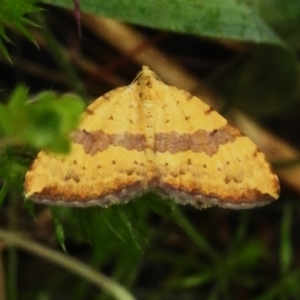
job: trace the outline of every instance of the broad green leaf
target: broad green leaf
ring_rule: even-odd
[[[228,38],[249,41],[281,44],[280,40],[261,18],[256,9],[254,4],[248,1],[222,0],[191,0],[187,1],[183,0],[170,1],[152,0],[119,0],[103,1],[85,0],[80,2],[80,6],[83,11],[100,15],[106,17],[112,18],[134,24],[143,25],[149,27],[190,34],[198,35],[217,38]],[[46,0],[47,3],[73,8],[73,2],[68,0]]]
[[[291,48],[296,50],[300,45],[300,30],[299,32],[300,24],[300,2],[297,0],[290,0],[286,1],[278,0],[260,0],[259,3],[259,10],[260,14],[265,21],[270,25],[283,40],[285,40]]]

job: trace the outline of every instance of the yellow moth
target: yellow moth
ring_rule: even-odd
[[[214,205],[231,208],[248,208],[264,205],[278,198],[280,189],[278,179],[264,155],[249,138],[245,137],[239,130],[232,126],[219,114],[198,98],[183,90],[165,84],[145,65],[132,84],[112,90],[90,104],[83,115],[79,128],[71,134],[72,146],[71,152],[66,156],[43,152],[40,152],[25,177],[25,195],[33,201],[50,205],[80,206],[84,207],[93,205],[106,206],[114,204],[124,203],[150,189],[162,194],[167,194],[180,204],[191,204],[198,208]]]

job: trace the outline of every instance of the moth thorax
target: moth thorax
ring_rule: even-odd
[[[150,147],[152,150],[154,146],[154,126],[155,122],[154,109],[154,101],[147,99],[142,102],[143,112],[144,119],[145,133],[146,142],[149,148]]]

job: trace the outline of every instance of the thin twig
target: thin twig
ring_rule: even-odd
[[[81,262],[71,257],[58,252],[43,246],[35,242],[21,236],[15,233],[7,231],[0,229],[0,238],[4,240],[9,246],[16,246],[28,252],[32,253],[50,261],[80,276],[94,284],[100,289],[105,291],[108,294],[119,300],[133,300],[135,299],[129,292],[116,282]]]

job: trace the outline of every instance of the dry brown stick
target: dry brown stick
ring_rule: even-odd
[[[149,40],[141,34],[128,26],[113,20],[90,15],[83,14],[82,19],[83,22],[95,35],[104,40],[112,46],[127,56],[132,58],[132,60],[148,66],[166,82],[172,84],[177,83],[177,86],[185,89],[189,91],[193,90],[201,84],[198,79],[185,73],[182,68],[178,63],[171,59],[153,46],[145,47],[141,47],[141,45],[149,43]],[[211,93],[204,84],[200,89]],[[143,50],[136,53],[136,52],[139,47]]]
[[[101,68],[88,58],[81,55],[81,54],[76,47],[72,48],[69,48],[60,44],[60,47],[63,55],[66,60],[73,64],[84,73],[93,75],[100,78],[109,84],[114,87],[119,86],[125,85],[128,83],[124,79],[117,75],[112,73],[104,73]],[[38,29],[34,28],[30,31],[33,35],[35,40],[40,48],[44,49],[45,51],[49,48],[46,41],[44,37]],[[67,82],[69,81],[62,74],[59,78],[63,83]],[[61,80],[61,76],[63,77]]]
[[[238,127],[254,141],[259,147],[268,157],[271,161],[276,162],[284,162],[295,161],[300,159],[300,154],[298,150],[281,139],[275,136],[268,131],[261,127],[259,125],[249,118],[237,111],[236,111],[233,116]],[[283,182],[295,190],[300,193],[300,182],[299,178],[300,174],[300,164],[292,164],[289,166],[277,168],[276,171],[282,182]]]
[[[130,57],[136,62],[147,65],[152,69],[165,81],[170,84],[176,85],[189,91],[193,91],[196,89],[200,92],[196,94],[204,101],[215,107],[217,106],[216,101],[219,97],[203,84],[195,77],[182,68],[179,64],[157,49],[153,47],[149,47],[141,52],[136,56]],[[123,53],[127,55],[148,41],[144,36],[128,26],[113,20],[91,15],[83,15],[83,23],[98,36]],[[300,157],[297,150],[279,138],[274,136],[237,110],[231,114],[232,118],[240,129],[256,143],[265,153],[270,159],[282,161],[287,160],[296,159]],[[277,170],[281,180],[300,193],[300,166],[296,166],[292,168],[282,168]]]
[[[37,62],[31,62],[27,60],[13,54],[10,54],[10,57],[13,63],[14,68],[19,68],[33,75],[55,83],[61,83],[66,85],[69,83],[68,82],[64,75],[60,74],[62,73],[53,69],[49,69],[48,67],[42,66]],[[0,56],[0,63],[8,66],[11,66],[10,62],[6,59],[4,57]]]

